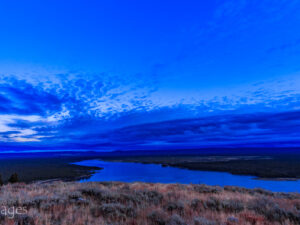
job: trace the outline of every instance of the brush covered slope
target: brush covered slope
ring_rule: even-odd
[[[300,194],[294,193],[275,193],[260,189],[248,189],[230,186],[224,187],[201,185],[164,184],[142,183],[98,182],[83,183],[72,182],[51,182],[53,183],[13,184],[1,186],[0,197],[1,213],[0,224],[46,224],[68,224],[77,225],[100,224],[163,225],[186,225],[253,224],[261,225],[266,224],[300,224]]]

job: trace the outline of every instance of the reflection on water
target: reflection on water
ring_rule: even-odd
[[[198,184],[202,183],[210,185],[218,185],[222,186],[227,185],[240,186],[248,188],[254,188],[258,187],[273,191],[292,192],[300,192],[300,181],[275,181],[257,180],[252,176],[246,176],[234,175],[224,172],[200,171],[189,170],[171,167],[165,167],[155,164],[128,163],[122,162],[106,162],[98,160],[88,160],[75,163],[76,165],[101,167],[105,169],[99,170],[88,179],[82,180],[82,182],[93,181],[113,181],[132,182],[136,181],[158,183],[177,183],[190,184],[188,183]]]

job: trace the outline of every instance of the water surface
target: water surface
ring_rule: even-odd
[[[111,162],[96,160],[87,160],[73,164],[84,166],[94,166],[103,168],[103,170],[99,170],[88,179],[81,180],[82,182],[93,181],[112,181],[133,182],[138,181],[142,182],[163,183],[202,184],[226,186],[227,185],[239,186],[249,188],[262,188],[273,191],[280,192],[300,192],[300,181],[279,181],[261,180],[253,179],[256,177],[250,176],[233,175],[225,172],[203,171],[190,170],[172,167],[162,167],[161,165],[123,162]]]

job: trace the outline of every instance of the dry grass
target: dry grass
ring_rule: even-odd
[[[23,207],[28,213],[21,215],[16,215],[11,219],[1,211],[0,224],[73,224],[95,224],[99,225],[104,224],[181,225],[185,224],[192,225],[243,224],[256,225],[269,224],[300,224],[300,194],[275,193],[259,189],[253,190],[235,187],[227,187],[223,188],[203,185],[158,184],[144,183],[127,183],[111,182],[99,183],[56,182],[43,184],[15,184],[2,186],[0,193],[0,206],[8,208]]]

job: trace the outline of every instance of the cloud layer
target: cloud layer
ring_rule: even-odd
[[[299,146],[300,132],[298,128],[300,124],[300,94],[293,86],[284,84],[282,82],[254,84],[247,91],[235,90],[229,95],[225,96],[220,95],[204,99],[200,96],[194,95],[192,100],[184,97],[171,101],[156,90],[135,82],[125,82],[116,78],[102,79],[98,76],[89,78],[75,77],[71,79],[64,79],[60,76],[54,76],[47,81],[39,82],[19,79],[14,76],[3,78],[0,83],[0,138],[2,149],[17,149],[21,150],[40,149],[93,149],[102,150],[125,149],[154,149],[196,148],[216,146]],[[157,102],[156,95],[162,96]],[[278,88],[274,89],[275,84]]]

